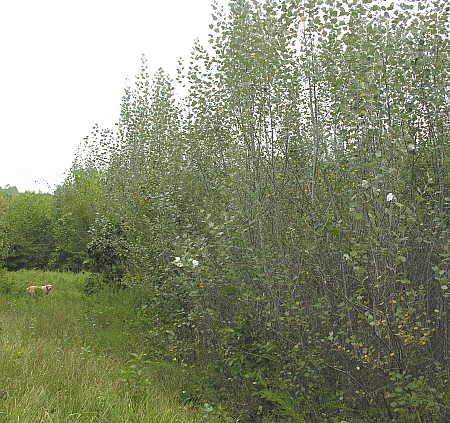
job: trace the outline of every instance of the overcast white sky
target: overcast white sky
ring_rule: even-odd
[[[152,70],[161,66],[174,76],[178,58],[187,56],[196,37],[206,41],[210,19],[210,0],[0,0],[0,186],[15,185],[20,190],[47,191],[62,180],[64,172],[70,167],[77,146],[95,123],[109,127],[117,120],[121,96],[126,83],[126,77],[132,78],[138,69],[142,52],[147,56]]]

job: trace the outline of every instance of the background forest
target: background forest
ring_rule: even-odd
[[[93,272],[87,289],[94,291],[109,283],[121,287],[146,287],[148,305],[136,311],[149,322],[143,333],[152,349],[157,344],[180,362],[198,368],[202,379],[185,391],[186,402],[208,397],[211,402],[226,404],[229,413],[245,421],[338,422],[444,422],[450,420],[449,358],[449,88],[449,6],[445,0],[384,1],[362,0],[233,0],[225,10],[214,4],[209,44],[195,43],[189,60],[181,61],[175,82],[162,70],[150,76],[145,59],[132,87],[126,88],[121,104],[121,116],[114,129],[95,128],[83,143],[64,183],[52,194],[0,192],[0,254],[8,271],[29,268]]]

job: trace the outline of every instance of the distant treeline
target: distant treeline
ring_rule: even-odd
[[[81,201],[75,200],[71,201],[64,188],[60,187],[52,194],[28,192],[20,193],[14,187],[0,190],[0,258],[7,270],[32,269],[65,270],[77,271],[91,269],[88,263],[87,243],[89,239],[88,230],[93,220],[93,212],[95,208],[95,204],[84,206]]]
[[[187,393],[190,401],[227,404],[225,408],[213,407],[218,416],[237,415],[245,422],[442,422],[450,420],[449,355],[449,101],[449,8],[445,0],[384,3],[370,0],[261,1],[232,0],[226,12],[215,5],[208,46],[196,43],[189,60],[181,63],[177,79],[174,83],[162,70],[150,76],[144,59],[134,87],[127,88],[122,100],[120,120],[113,129],[93,128],[63,185],[52,195],[29,193],[0,198],[0,217],[5,263],[8,268],[37,267],[95,271],[106,281],[128,286],[145,285],[151,293],[148,307],[138,312],[153,323],[146,328],[150,342],[163,341],[180,362],[202,366],[206,379]],[[180,100],[173,94],[178,84],[188,94]]]
[[[3,189],[0,185],[0,193],[13,194],[17,194],[19,193],[18,189],[14,186],[6,185]]]

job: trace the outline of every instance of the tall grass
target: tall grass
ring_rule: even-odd
[[[166,423],[200,422],[194,411],[180,404],[176,394],[183,382],[183,373],[174,366],[162,363],[152,363],[144,365],[140,377],[146,384],[120,382],[120,377],[127,368],[127,361],[132,353],[141,353],[144,348],[140,337],[128,324],[133,321],[134,309],[141,294],[133,290],[124,290],[120,292],[101,292],[87,297],[82,291],[87,275],[36,271],[22,271],[5,274],[0,281],[0,422],[36,423],[41,422],[145,422]],[[54,289],[48,296],[28,297],[24,290],[29,284],[54,284]]]

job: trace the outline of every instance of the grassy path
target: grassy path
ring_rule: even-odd
[[[133,389],[120,382],[119,378],[131,353],[139,353],[142,349],[138,338],[126,325],[136,299],[131,292],[126,291],[120,294],[99,294],[87,297],[82,292],[84,275],[31,272],[7,273],[6,280],[0,281],[0,422],[37,423],[42,422],[103,422],[113,423],[117,422],[196,423],[202,421],[193,411],[181,405],[175,393],[179,391],[182,377],[179,370],[172,366],[155,363],[145,368],[145,376],[150,381],[143,389]],[[23,292],[27,285],[48,283],[54,284],[54,290],[47,296],[31,299]],[[5,286],[13,288],[9,293]]]

